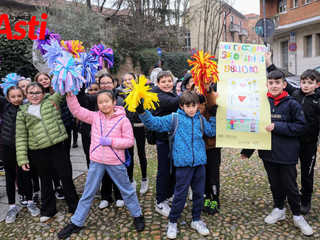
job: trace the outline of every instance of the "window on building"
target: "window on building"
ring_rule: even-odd
[[[288,69],[288,41],[283,41],[285,42],[281,42],[281,64],[282,68],[286,69],[287,71]]]
[[[287,11],[287,0],[280,0],[279,3],[279,13],[286,13]]]
[[[304,39],[304,56],[307,57],[312,57],[312,35],[307,35],[309,36],[305,36]]]
[[[242,23],[243,22],[239,21],[240,30],[242,27]]]
[[[311,3],[311,0],[305,0],[305,4]]]
[[[234,33],[231,33],[231,42],[234,42]]]
[[[299,5],[299,0],[293,0],[293,8],[297,8]]]
[[[230,16],[230,24],[233,24],[233,16]]]
[[[317,34],[316,35],[316,46],[315,44],[316,51],[316,55],[319,56],[320,56],[320,33],[319,33]]]

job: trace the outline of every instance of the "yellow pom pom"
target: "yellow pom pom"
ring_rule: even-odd
[[[144,109],[156,109],[155,103],[158,104],[159,100],[157,94],[155,93],[150,92],[149,90],[151,90],[150,86],[146,85],[147,80],[144,76],[140,76],[138,80],[138,83],[135,82],[135,80],[131,80],[132,85],[129,89],[131,90],[128,95],[124,101],[125,102],[126,102],[125,108],[126,106],[130,112],[136,112],[136,108],[139,104],[142,98],[144,99],[144,103],[143,105]]]

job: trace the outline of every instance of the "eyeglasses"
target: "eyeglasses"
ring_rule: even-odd
[[[27,92],[27,95],[34,97],[32,96],[38,96],[44,93],[40,91],[37,92]]]
[[[100,89],[97,88],[93,88],[95,89],[88,89],[88,91],[98,91]]]
[[[100,85],[113,85],[113,82],[102,82],[104,83],[100,83]]]

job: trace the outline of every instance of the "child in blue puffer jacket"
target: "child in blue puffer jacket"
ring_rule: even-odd
[[[215,117],[211,117],[209,122],[203,118],[198,110],[199,104],[199,98],[195,91],[185,91],[181,96],[179,101],[180,109],[178,109],[178,122],[172,146],[172,153],[173,163],[176,168],[176,182],[171,210],[169,216],[170,221],[167,227],[167,236],[170,240],[176,238],[178,231],[177,226],[177,222],[184,208],[189,186],[193,188],[193,201],[192,220],[191,227],[197,230],[200,235],[208,235],[209,231],[204,223],[200,219],[203,202],[205,179],[205,165],[207,160],[206,153],[205,143],[203,139],[203,134],[209,137],[215,136],[215,130],[216,122]],[[160,117],[155,117],[148,111],[143,109],[142,103],[136,108],[142,121],[146,127],[153,131],[162,132],[170,132],[172,127],[173,114]],[[203,130],[200,122],[203,121]]]

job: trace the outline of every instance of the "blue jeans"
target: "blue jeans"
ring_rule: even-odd
[[[75,213],[71,218],[71,222],[77,226],[82,227],[84,223],[89,212],[92,201],[99,187],[105,171],[107,171],[112,180],[116,184],[120,191],[126,205],[129,211],[134,218],[141,216],[141,211],[137,196],[135,191],[129,180],[126,168],[123,164],[119,165],[106,165],[91,161],[88,172],[84,191],[82,196],[79,201],[78,206]]]

